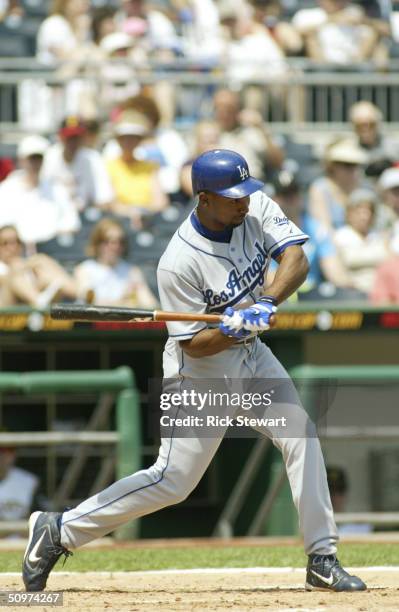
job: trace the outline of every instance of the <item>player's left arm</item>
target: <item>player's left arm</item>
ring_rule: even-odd
[[[293,245],[287,247],[276,259],[279,265],[272,283],[267,290],[267,294],[275,299],[278,305],[284,301],[294,293],[302,285],[306,278],[309,270],[309,264],[303,249],[300,245]]]

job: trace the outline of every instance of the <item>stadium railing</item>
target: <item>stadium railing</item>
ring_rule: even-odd
[[[181,112],[176,119],[184,125],[197,120],[209,112],[210,99],[215,88],[222,86],[232,86],[236,91],[253,84],[267,89],[267,118],[279,132],[292,131],[292,126],[322,130],[333,132],[347,126],[349,107],[358,100],[370,100],[379,107],[386,121],[399,123],[399,79],[398,62],[394,59],[382,70],[370,63],[342,68],[319,65],[301,58],[294,58],[289,61],[289,72],[286,77],[274,78],[267,75],[259,79],[241,80],[231,76],[226,66],[196,63],[181,59],[169,64],[150,63],[145,68],[129,64],[134,70],[134,77],[140,85],[153,84],[166,80],[173,85]],[[101,64],[86,64],[76,71],[76,75],[64,79],[56,68],[42,65],[32,58],[0,58],[0,120],[3,124],[3,131],[24,131],[29,127],[51,132],[56,129],[59,120],[66,114],[67,96],[63,94],[74,79],[87,84],[99,94],[105,81],[101,73]],[[29,92],[41,96],[41,101],[47,100],[47,124],[38,124],[37,103],[31,99],[35,111],[29,119]],[[273,86],[283,91],[284,104],[280,94],[274,95]],[[300,107],[304,108],[302,118],[297,111]],[[182,96],[188,96],[189,101],[185,104]],[[111,86],[112,82],[107,76],[106,84]]]
[[[117,478],[122,478],[140,469],[142,458],[141,422],[138,395],[133,372],[127,365],[112,370],[88,371],[65,371],[18,373],[0,373],[0,394],[48,395],[53,397],[60,393],[69,395],[83,393],[93,393],[101,396],[88,422],[84,431],[56,431],[0,432],[0,446],[21,448],[40,447],[52,448],[56,452],[59,445],[69,445],[73,447],[70,461],[57,485],[54,497],[51,501],[58,510],[63,508],[68,497],[85,467],[90,448],[97,445],[115,446],[115,450],[103,459],[93,486],[93,494],[108,484],[115,470]],[[27,521],[14,522],[0,521],[0,533],[27,532]],[[138,522],[134,521],[117,533],[118,537],[129,538],[136,537],[138,530]],[[116,403],[116,431],[102,431],[109,418],[115,397]]]
[[[399,383],[399,365],[328,365],[324,366],[303,364],[290,369],[290,374],[295,382],[303,404],[310,415],[316,419],[318,436],[323,440],[346,440],[350,441],[379,440],[399,440],[399,426],[351,425],[331,426],[324,418],[323,410],[328,408],[325,395],[321,401],[323,404],[321,418],[317,411],[317,399],[314,391],[320,391],[320,385],[326,384],[324,392],[334,390],[341,384],[392,383]],[[269,525],[273,510],[279,501],[279,496],[284,497],[279,507],[280,520],[288,525],[296,525],[296,512],[293,504],[285,499],[289,494],[285,466],[279,453],[275,453],[271,471],[271,483],[257,509],[246,535],[251,536],[261,535],[267,522],[269,532],[273,533],[273,525]],[[256,478],[258,472],[264,465],[266,453],[271,445],[270,440],[261,438],[255,444],[226,503],[214,531],[214,535],[228,538],[234,535],[234,524],[244,504],[247,492]],[[399,512],[341,512],[334,515],[338,525],[352,523],[386,527],[399,525]]]

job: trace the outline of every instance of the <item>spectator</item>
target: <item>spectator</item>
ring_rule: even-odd
[[[264,26],[268,31],[272,37],[277,43],[285,55],[298,55],[302,48],[302,42],[301,37],[291,23],[283,20],[283,7],[280,0],[248,0],[253,10],[253,18],[256,23]]]
[[[220,128],[216,122],[208,120],[204,120],[196,125],[194,132],[195,140],[193,144],[193,153],[190,159],[186,162],[182,168],[180,175],[181,191],[186,204],[192,200],[193,196],[191,174],[192,163],[196,157],[207,151],[220,147]]]
[[[141,143],[136,151],[137,157],[144,161],[151,161],[159,165],[159,178],[163,191],[169,194],[177,192],[179,188],[179,171],[189,155],[186,143],[176,130],[161,123],[161,115],[153,94],[149,91],[127,99],[123,102],[113,112],[114,119],[123,111],[132,110],[141,113],[147,118],[151,125],[150,133]],[[116,140],[111,140],[104,149],[104,154],[107,159],[115,158],[122,152]]]
[[[140,35],[144,36],[150,49],[155,51],[161,49],[173,50],[180,49],[181,45],[172,22],[161,12],[150,7],[147,0],[122,0],[121,4],[122,8],[117,17],[120,29],[131,35],[135,36]]]
[[[39,61],[46,63],[55,63],[67,60],[79,60],[86,59],[90,48],[88,44],[90,33],[90,18],[89,11],[90,5],[89,0],[53,0],[50,9],[50,16],[43,21],[39,29],[37,37],[37,54]]]
[[[397,251],[377,268],[375,272],[375,280],[370,295],[371,302],[376,305],[387,305],[392,304],[399,305],[399,248]]]
[[[96,224],[92,232],[88,247],[88,254],[91,258],[78,265],[75,269],[75,274],[80,294],[93,291],[95,304],[128,306],[135,307],[151,308],[157,306],[157,300],[151,292],[139,268],[131,265],[124,258],[127,254],[127,236],[122,226],[115,220],[108,218],[104,218]]]
[[[350,118],[355,135],[355,140],[357,144],[364,152],[367,156],[367,163],[366,174],[373,176],[378,176],[386,167],[399,160],[399,144],[397,140],[389,137],[382,134],[381,129],[382,113],[375,105],[367,101],[360,101],[352,106],[350,110]]]
[[[383,56],[386,61],[387,49],[379,47],[382,32],[379,24],[367,18],[362,8],[349,0],[318,0],[318,7],[299,10],[294,16],[292,22],[294,26],[303,37],[306,51],[309,58],[317,62],[334,64],[343,66],[375,59]]]
[[[16,458],[16,449],[11,446],[2,446],[0,449],[0,521],[16,521],[27,519],[33,509],[38,509],[37,500],[37,490],[39,486],[39,480],[37,476],[26,470],[15,466]]]
[[[352,192],[349,198],[346,217],[346,224],[335,232],[334,239],[339,255],[355,288],[366,296],[370,293],[374,282],[376,267],[389,257],[388,236],[377,230],[373,230],[377,200],[377,196],[373,191],[366,189],[360,189]]]
[[[44,156],[48,150],[49,142],[40,136],[28,136],[23,139],[18,147],[19,169],[10,174],[0,186],[0,225],[15,225],[23,243],[35,243],[48,240],[58,235],[76,232],[80,226],[79,217],[73,202],[69,197],[66,188],[40,175]]]
[[[110,205],[114,196],[111,184],[101,155],[96,151],[84,147],[84,140],[86,133],[86,128],[84,123],[79,117],[69,116],[63,121],[58,133],[59,141],[50,147],[45,156],[42,173],[44,177],[66,188],[70,197],[74,200],[79,211],[91,206],[106,207]]]
[[[299,288],[297,296],[299,300],[318,300],[326,298],[347,298],[352,297],[351,289],[352,283],[350,278],[337,255],[336,249],[329,233],[320,222],[313,218],[306,212],[304,200],[299,184],[294,175],[284,169],[276,177],[273,183],[274,193],[273,198],[280,206],[289,219],[299,227],[310,237],[303,247],[309,263],[309,272],[305,283]],[[276,220],[276,223],[285,223],[285,218]]]
[[[114,33],[117,29],[116,18],[116,8],[108,6],[102,6],[92,10],[91,23],[91,41],[97,46],[99,46],[103,38],[110,34]]]
[[[214,95],[214,119],[218,124],[221,131],[220,143],[221,147],[237,151],[247,159],[252,175],[260,179],[264,179],[268,172],[279,169],[284,159],[284,154],[282,150],[273,140],[259,112],[251,109],[240,109],[239,97],[237,93],[227,89],[221,89]]]
[[[338,140],[329,145],[325,152],[325,173],[311,184],[309,192],[309,211],[311,215],[322,223],[329,231],[343,226],[345,222],[345,214],[348,198],[352,191],[361,185],[361,167],[366,161],[366,154],[349,140]]]
[[[241,21],[234,9],[222,5],[221,20],[223,28],[221,33],[225,40],[224,47],[224,57],[228,80],[241,84],[245,84],[244,97],[247,106],[257,110],[266,116],[270,100],[277,102],[279,109],[290,114],[293,119],[303,119],[302,89],[298,89],[293,105],[286,86],[292,72],[286,60],[286,51],[289,47],[292,52],[300,50],[301,40],[295,30],[287,23],[276,25],[276,20],[270,10],[277,5],[269,3],[265,0],[252,0],[249,5],[251,9],[248,20]],[[270,76],[276,81],[269,86],[254,85],[250,82],[263,79]]]
[[[147,57],[145,51],[139,48],[135,44],[134,38],[125,32],[114,32],[102,38],[99,48],[99,52],[102,56],[103,61],[99,66],[99,76],[101,84],[101,93],[93,92],[94,95],[99,96],[100,107],[107,115],[114,106],[120,103],[128,97],[136,94],[139,90],[139,85],[137,79],[136,72],[131,60],[133,60],[143,67],[147,64]]]
[[[15,169],[14,162],[10,157],[0,157],[0,183],[5,180],[10,173]]]
[[[15,227],[9,225],[0,228],[0,307],[6,307],[22,303],[39,308],[45,307],[55,299],[65,298],[72,301],[77,298],[76,283],[55,260],[43,254],[36,254],[29,257],[24,257],[23,250],[23,245]]]
[[[385,219],[388,219],[392,234],[392,247],[399,253],[399,167],[392,167],[383,172],[378,182],[378,186],[381,194],[384,208],[384,215]],[[398,244],[398,248],[394,246]]]
[[[119,115],[114,125],[114,134],[121,151],[119,157],[107,160],[107,169],[116,193],[116,199],[110,208],[114,213],[129,217],[136,228],[141,227],[143,215],[157,212],[162,210],[168,206],[168,198],[161,188],[159,177],[159,166],[153,162],[140,160],[136,156],[136,149],[151,132],[151,124],[145,115],[133,110],[126,110]]]

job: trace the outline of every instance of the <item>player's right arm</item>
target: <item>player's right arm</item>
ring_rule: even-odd
[[[167,322],[169,336],[178,341],[183,351],[193,358],[199,358],[216,354],[228,348],[237,342],[238,337],[230,337],[222,332],[219,328],[209,329],[204,322],[194,321]],[[199,288],[195,278],[195,273],[192,269],[190,278],[181,274],[159,266],[158,271],[158,284],[162,310],[202,313],[206,313],[206,305],[203,294]]]
[[[179,344],[185,353],[186,353],[193,358],[199,358],[214,355],[229,348],[237,342],[237,338],[227,336],[220,331],[218,327],[215,329],[205,329],[188,340],[180,341]]]

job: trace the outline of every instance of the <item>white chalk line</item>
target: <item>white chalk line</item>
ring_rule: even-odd
[[[212,574],[216,575],[221,574],[275,574],[305,574],[305,568],[283,567],[247,567],[245,568],[202,568],[180,569],[149,570],[133,571],[87,571],[53,571],[51,575],[56,575],[62,577],[66,577],[80,575],[111,578],[114,577],[154,576],[171,575],[189,575]],[[350,573],[363,572],[379,572],[384,573],[395,572],[399,572],[399,566],[370,566],[366,567],[358,567],[346,568]],[[0,577],[16,577],[21,575],[20,572],[0,572]]]

